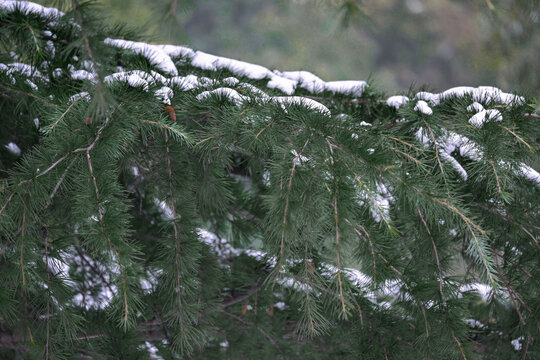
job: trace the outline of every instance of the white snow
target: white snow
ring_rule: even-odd
[[[431,140],[428,135],[426,130],[425,130],[421,127],[416,131],[415,135],[416,139],[425,146],[431,143]]]
[[[180,88],[180,89],[184,91],[188,91],[201,86],[202,86],[206,85],[202,83],[197,76],[193,75],[189,75],[185,77],[179,76],[173,77],[169,79],[169,86],[176,86]]]
[[[467,180],[468,179],[468,175],[466,171],[456,159],[447,152],[441,152],[440,155],[446,162],[450,163],[453,168],[459,173],[463,180]]]
[[[286,306],[286,304],[285,303],[280,301],[280,302],[275,303],[274,306],[276,308],[280,310],[285,310]]]
[[[484,109],[483,105],[477,102],[473,102],[472,104],[467,107],[467,111],[472,112],[480,112],[484,110]]]
[[[46,47],[45,49],[49,54],[51,58],[54,58],[56,49],[55,48],[53,41],[49,40],[48,39],[46,43]]]
[[[469,119],[469,123],[474,126],[478,128],[481,128],[484,124],[484,123],[492,121],[502,121],[503,119],[501,114],[498,110],[494,109],[490,109],[486,110],[482,110],[474,115]]]
[[[43,17],[57,19],[65,14],[64,13],[54,8],[48,8],[38,4],[32,2],[22,1],[4,0],[0,0],[0,8],[8,12],[13,12],[17,10],[22,12],[27,15],[30,14],[34,14],[39,15]]]
[[[466,157],[472,160],[476,161],[480,161],[483,156],[483,152],[479,149],[477,144],[476,144],[466,137],[462,135],[453,132],[449,132],[447,136],[442,139],[442,146],[447,147],[447,153],[453,152],[455,148],[458,148],[461,156]]]
[[[357,97],[361,96],[368,84],[364,81],[344,80],[346,81],[333,81],[325,83],[325,90],[335,93],[338,93],[352,96]]]
[[[214,64],[215,61],[217,61],[218,57],[201,51],[197,51],[193,57],[191,61],[191,65],[205,70],[216,70],[216,66]]]
[[[460,293],[468,291],[476,291],[481,296],[484,301],[488,302],[493,293],[493,290],[491,286],[485,284],[479,283],[469,283],[471,284],[467,284],[460,286]]]
[[[266,68],[262,66],[249,63],[242,61],[227,58],[223,57],[217,57],[213,64],[217,69],[226,69],[238,76],[244,76],[255,80],[259,80],[263,79],[272,73]]]
[[[388,106],[398,109],[409,101],[409,98],[405,96],[401,96],[397,95],[398,96],[392,96],[387,99],[386,102]]]
[[[150,82],[152,82],[159,83],[164,85],[168,84],[169,80],[159,73],[153,70],[151,70],[150,74],[152,78],[153,79],[149,79],[147,73],[141,72],[147,76],[146,80]]]
[[[168,54],[164,51],[162,47],[158,45],[153,45],[141,42],[137,42],[119,39],[105,38],[104,43],[118,48],[129,49],[145,57],[160,70],[170,75],[175,76],[179,74],[175,65]]]
[[[155,96],[165,104],[167,105],[171,105],[171,101],[170,100],[174,95],[174,93],[172,89],[166,86],[164,86],[154,92]]]
[[[116,81],[127,82],[130,86],[135,87],[142,87],[144,91],[148,91],[149,87],[149,82],[144,78],[148,78],[150,75],[142,71],[129,71],[127,72],[120,72],[109,75],[104,78],[105,83],[110,84]]]
[[[307,98],[298,96],[288,96],[286,97],[273,97],[271,100],[276,103],[280,104],[285,111],[287,111],[285,105],[289,106],[294,104],[299,105],[305,106],[305,107],[319,112],[325,115],[329,116],[331,115],[330,111],[327,107],[320,103],[312,99]]]
[[[258,88],[248,83],[241,83],[237,85],[239,88],[244,89],[249,91],[254,95],[258,97],[258,100],[267,101],[270,99],[270,96],[266,93]]]
[[[228,77],[224,79],[223,78],[222,82],[227,85],[230,86],[234,86],[238,84],[239,82],[239,80],[237,78],[233,77]]]
[[[38,86],[35,83],[28,79],[26,79],[25,82],[26,83],[32,88],[32,90],[36,91],[38,90]]]
[[[15,73],[19,73],[27,77],[32,78],[30,77],[37,78],[47,83],[48,79],[43,76],[36,68],[24,63],[16,62],[15,63],[5,64],[0,63],[0,71],[4,71],[8,75]],[[14,80],[12,76],[10,78]]]
[[[166,221],[169,221],[174,219],[173,212],[172,210],[165,201],[160,201],[159,199],[155,198],[153,200],[155,205],[160,209],[162,219]]]
[[[524,103],[525,99],[523,97],[503,92],[503,91],[495,87],[487,86],[481,86],[477,88],[464,86],[450,88],[439,95],[441,99],[448,99],[454,97],[462,97],[466,95],[471,95],[474,101],[486,103],[491,102],[496,102],[504,104],[511,104],[515,103],[520,104]]]
[[[520,351],[522,348],[522,344],[520,343],[524,340],[524,336],[521,336],[511,341],[512,346],[514,347],[515,351]]]
[[[528,179],[540,185],[540,173],[535,170],[531,167],[525,164],[521,164],[519,170],[520,168],[521,173]]]
[[[376,222],[380,223],[383,219],[388,220],[390,215],[390,202],[394,200],[394,199],[386,187],[382,184],[377,184],[377,191],[373,191],[366,186],[362,186],[358,189],[357,194],[359,200],[358,202],[360,206],[364,205],[366,200],[368,201],[370,210],[373,218]]]
[[[222,99],[225,98],[233,102],[239,106],[243,104],[243,102],[247,100],[246,96],[240,95],[236,90],[229,88],[223,87],[219,88],[209,91],[205,91],[196,96],[196,100],[202,101],[212,96],[218,95],[217,96]]]
[[[309,161],[309,158],[299,154],[298,153],[296,150],[291,150],[291,153],[294,155],[293,162],[296,166],[302,165],[302,163]]]
[[[3,146],[11,153],[16,156],[20,156],[21,154],[21,150],[18,146],[18,145],[12,142],[10,142],[6,145]]]
[[[276,279],[276,283],[286,287],[295,289],[295,290],[304,292],[308,291],[309,292],[314,292],[313,288],[309,285],[294,278],[288,277],[283,277]]]
[[[298,86],[302,87],[310,92],[315,93],[322,92],[325,88],[325,82],[317,76],[307,71],[289,71],[283,72],[275,71],[273,72],[277,75],[297,82]]]
[[[416,99],[421,100],[427,101],[433,105],[437,105],[440,103],[439,94],[435,94],[428,92],[418,92],[415,96]]]
[[[159,354],[158,356],[159,349],[151,343],[149,341],[145,341],[144,346],[144,348],[148,351],[149,357],[152,360],[163,360],[163,356],[162,358]]]
[[[185,46],[173,45],[155,45],[157,46],[166,54],[171,57],[183,57],[192,58],[195,54],[195,52],[190,48]]]
[[[287,78],[276,75],[272,75],[271,80],[267,83],[267,87],[269,88],[273,88],[278,89],[285,93],[289,95],[292,95],[295,91],[295,90],[297,83],[295,80],[287,79]]]
[[[424,114],[428,115],[432,115],[433,111],[425,101],[421,100],[419,100],[414,108],[415,111],[418,111]]]
[[[463,320],[472,328],[480,328],[480,329],[485,327],[485,325],[479,321],[474,319],[467,319]]]
[[[72,102],[78,101],[83,98],[87,99],[88,100],[90,99],[90,95],[88,92],[84,91],[73,95],[68,99],[69,103],[74,103]]]
[[[68,69],[70,69],[70,74],[72,79],[77,80],[88,80],[95,83],[97,75],[90,72],[86,70],[74,70],[73,66],[72,66]]]

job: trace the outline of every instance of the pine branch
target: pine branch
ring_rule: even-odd
[[[339,296],[341,303],[342,310],[341,311],[341,316],[346,317],[347,311],[344,298],[343,292],[343,288],[341,276],[341,269],[342,267],[340,257],[340,245],[341,233],[339,225],[339,216],[337,195],[338,191],[335,169],[335,161],[332,147],[330,143],[327,139],[331,156],[331,162],[333,174],[333,206],[334,210],[335,232],[335,245],[336,257],[337,273],[339,292]]]
[[[523,285],[537,280],[539,184],[535,119],[529,99],[497,89],[460,87],[436,94],[426,92],[386,98],[371,84],[359,81],[326,82],[307,72],[281,72],[187,48],[129,41],[135,34],[105,25],[86,4],[71,0],[72,11],[66,14],[33,3],[0,1],[0,31],[7,36],[0,50],[1,125],[6,131],[0,151],[0,198],[1,267],[4,278],[0,288],[0,356],[56,358],[75,344],[79,358],[139,357],[154,342],[162,357],[189,356],[200,345],[199,357],[221,357],[251,349],[258,339],[235,335],[240,329],[255,330],[282,355],[302,353],[305,357],[354,356],[361,352],[388,359],[398,353],[403,359],[469,357],[469,349],[489,358],[492,347],[499,357],[534,357],[534,340],[539,336],[536,290]],[[483,324],[482,334],[503,332],[500,338],[477,336],[466,320],[483,321],[489,309],[490,321]],[[248,299],[254,306],[254,323],[230,310]],[[521,330],[519,353],[507,344],[517,329],[503,325],[515,320]],[[465,266],[465,275],[450,265],[457,261]],[[483,296],[471,303],[470,290]],[[229,347],[218,345],[224,337]],[[271,281],[273,290],[262,289]]]
[[[289,178],[286,189],[285,203],[281,228],[280,247],[278,260],[278,264],[275,269],[276,269],[276,276],[281,271],[282,271],[285,258],[285,232],[287,228],[287,221],[289,206],[291,192],[292,188],[293,180],[295,173],[297,162],[293,160],[293,164],[291,168]],[[310,140],[308,139],[298,153],[298,157],[300,158],[305,150]]]

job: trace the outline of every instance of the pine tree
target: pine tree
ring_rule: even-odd
[[[273,358],[430,359],[539,359],[540,203],[539,119],[528,99],[490,87],[458,87],[439,93],[410,90],[408,94],[389,97],[364,81],[324,81],[307,71],[281,72],[179,46],[140,43],[136,31],[109,26],[91,2],[72,1],[64,12],[28,2],[0,0],[0,304],[0,358],[19,359]]]

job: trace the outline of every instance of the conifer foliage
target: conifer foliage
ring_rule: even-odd
[[[93,3],[74,0],[61,11],[24,1],[0,0],[0,358],[28,359],[327,358],[398,359],[540,359],[540,203],[539,118],[526,98],[489,87],[458,87],[437,94],[423,91],[388,97],[364,81],[325,81],[306,71],[281,72],[179,46],[142,43],[135,32],[107,25]]]

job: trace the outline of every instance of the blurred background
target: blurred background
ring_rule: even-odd
[[[255,63],[274,69],[311,71],[325,80],[369,80],[378,88],[392,94],[406,92],[411,86],[417,89],[423,86],[430,90],[439,91],[458,85],[493,85],[508,91],[517,91],[530,95],[538,95],[540,91],[540,0],[534,0],[153,0],[98,0],[113,23],[124,23],[141,29],[146,40],[157,43],[183,44],[210,53]]]

